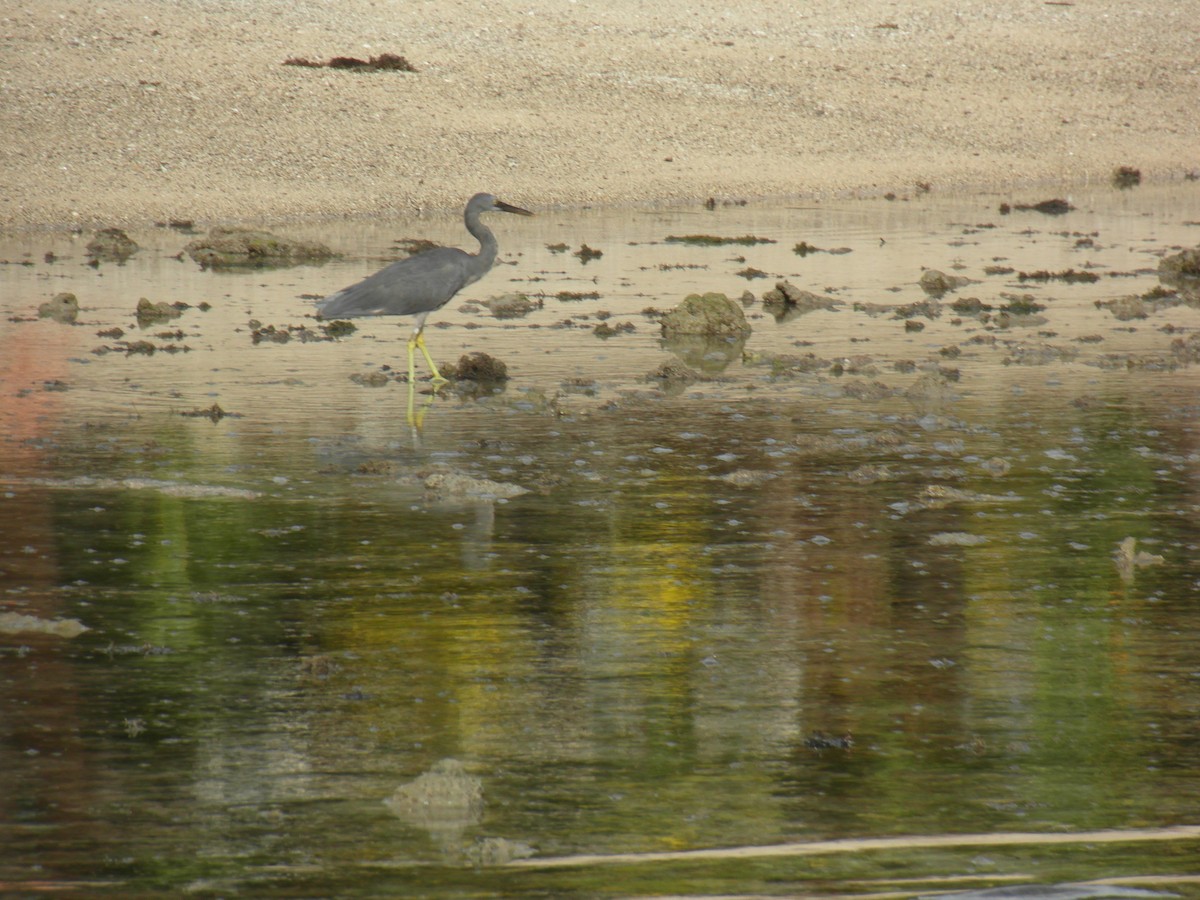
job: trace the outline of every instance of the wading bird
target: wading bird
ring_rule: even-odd
[[[498,250],[498,243],[491,230],[480,222],[481,214],[495,211],[531,216],[532,212],[506,203],[487,193],[479,193],[469,200],[464,211],[465,228],[480,242],[479,253],[471,254],[456,248],[439,247],[393,263],[361,281],[330,295],[318,302],[318,313],[326,319],[389,315],[414,316],[414,331],[407,344],[410,386],[415,380],[415,349],[420,348],[436,382],[447,381],[438,370],[425,345],[423,330],[427,315],[445,305],[463,288],[479,280],[494,264]]]

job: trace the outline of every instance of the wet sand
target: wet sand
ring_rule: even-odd
[[[529,207],[619,205],[784,196],[820,197],[954,189],[1051,190],[1108,180],[1117,165],[1136,166],[1148,180],[1178,180],[1200,164],[1200,120],[1195,115],[1197,18],[1172,0],[1077,2],[840,3],[763,0],[735,6],[709,0],[653,9],[632,0],[601,3],[537,0],[481,7],[461,0],[398,3],[222,0],[145,0],[99,8],[49,0],[0,13],[4,77],[0,92],[0,229],[141,224],[162,220],[271,220],[388,214],[455,207],[482,188]],[[365,73],[282,65],[288,58],[370,57],[385,53],[403,55],[418,71]]]

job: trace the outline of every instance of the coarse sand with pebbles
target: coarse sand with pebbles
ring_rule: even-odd
[[[783,196],[817,197],[931,189],[1067,190],[1073,184],[1108,180],[1117,166],[1132,166],[1152,180],[1180,179],[1200,168],[1200,19],[1193,4],[1170,0],[857,0],[698,0],[671,4],[626,0],[492,0],[127,0],[117,3],[0,0],[0,229],[143,224],[170,219],[275,221],[457,208],[474,192],[487,189],[525,207],[644,204]],[[283,64],[286,60],[385,55],[403,56],[417,71],[357,71]]]

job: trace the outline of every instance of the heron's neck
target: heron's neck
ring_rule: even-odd
[[[492,231],[479,220],[473,222],[467,217],[465,223],[467,229],[480,243],[479,258],[487,263],[488,268],[495,262],[498,251],[498,243]]]

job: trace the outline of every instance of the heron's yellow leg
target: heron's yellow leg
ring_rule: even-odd
[[[415,384],[415,370],[414,349],[416,342],[416,334],[407,341],[408,369],[408,381],[410,386]]]
[[[427,349],[423,335],[423,331],[418,331],[409,342],[410,374],[410,381],[412,381],[413,357],[413,349],[414,345],[420,349],[426,361],[433,376],[433,381],[438,382],[445,382],[449,380],[441,375]]]

